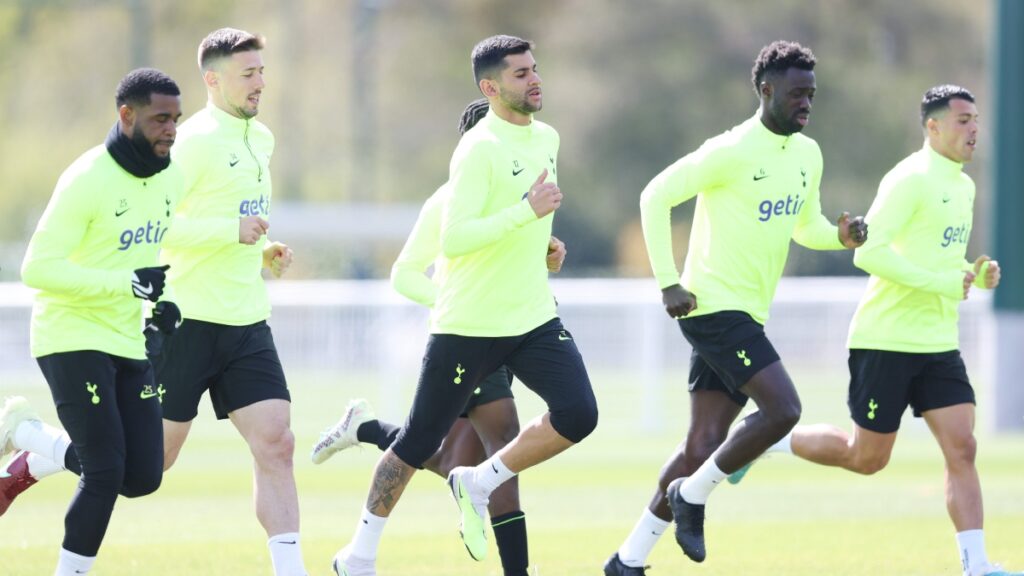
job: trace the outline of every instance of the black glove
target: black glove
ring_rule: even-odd
[[[146,342],[146,356],[153,360],[160,355],[163,345],[164,338],[174,333],[181,323],[181,314],[179,308],[171,301],[162,301],[157,303],[153,310],[152,315],[147,321],[144,330]]]
[[[132,282],[132,289],[135,297],[156,302],[163,293],[165,282],[165,275],[166,271],[171,266],[165,265],[158,267],[153,267],[141,268],[134,271]]]
[[[146,325],[146,330],[157,330],[165,335],[169,335],[173,334],[181,323],[182,317],[179,309],[173,302],[167,301],[161,301],[156,304],[153,310],[152,315]]]

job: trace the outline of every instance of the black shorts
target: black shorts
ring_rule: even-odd
[[[468,417],[468,412],[478,406],[484,405],[495,401],[507,398],[514,398],[511,388],[513,377],[512,372],[505,366],[501,366],[494,372],[485,378],[474,391],[466,405],[465,410],[459,417]]]
[[[438,448],[454,422],[466,407],[475,389],[504,364],[527,387],[539,395],[546,403],[551,414],[551,423],[557,432],[571,441],[578,442],[592,430],[597,418],[596,400],[581,356],[571,335],[556,317],[548,322],[523,335],[508,337],[470,337],[448,334],[432,334],[428,341],[413,405],[401,432],[392,447],[395,454],[409,465],[420,467]]]
[[[914,416],[918,417],[930,410],[966,403],[975,404],[974,391],[969,381],[964,363],[958,350],[938,353],[912,353],[859,349],[851,349],[848,363],[851,377],[848,396],[848,404],[852,420],[862,428],[879,433],[893,433],[899,429],[902,417],[908,405],[912,407]]]
[[[699,390],[716,390],[727,394],[737,405],[744,406],[750,398],[739,390],[762,369],[778,361],[779,356],[765,334],[764,327],[745,312],[723,311],[706,315],[680,319],[679,324],[684,336],[693,347],[689,386],[691,392]]]
[[[231,412],[263,400],[276,399],[290,400],[284,373],[274,343],[270,328],[265,321],[245,326],[231,326],[190,319],[186,319],[172,336],[164,338],[159,355],[151,356],[156,372],[157,382],[164,387],[163,412],[165,419],[186,423],[196,417],[200,400],[204,391],[208,390],[217,419],[226,419]]]
[[[135,484],[159,485],[163,467],[163,433],[161,419],[161,399],[163,394],[154,383],[153,370],[149,362],[116,356],[97,351],[72,351],[41,356],[37,361],[50,388],[59,419],[71,439],[85,478],[89,478],[94,471],[106,471],[117,467],[114,462],[123,462],[125,471],[120,492],[130,496]]]

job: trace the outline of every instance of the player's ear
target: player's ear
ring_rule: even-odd
[[[118,114],[123,131],[125,131],[126,135],[131,135],[127,133],[133,128],[136,117],[136,111],[129,104],[122,104],[118,109]]]
[[[480,90],[486,98],[496,97],[499,93],[499,90],[497,82],[489,78],[482,78],[478,85]]]
[[[218,86],[219,82],[219,77],[218,73],[214,70],[208,68],[203,71],[203,79],[206,86],[211,88]]]

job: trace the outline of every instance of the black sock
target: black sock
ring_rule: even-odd
[[[80,463],[75,449],[73,445],[70,445],[65,453],[64,462],[64,468],[81,477],[82,472]]]
[[[395,440],[401,428],[393,424],[377,420],[370,420],[360,425],[356,434],[358,440],[362,443],[369,443],[377,445],[381,451],[386,450]]]
[[[528,548],[525,515],[522,511],[515,511],[491,518],[491,523],[505,576],[528,576]]]

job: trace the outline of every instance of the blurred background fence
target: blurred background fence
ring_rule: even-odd
[[[399,419],[415,385],[427,335],[427,310],[397,296],[384,281],[270,282],[274,311],[270,322],[287,373],[317,373],[322,377],[361,381],[381,399],[380,412]],[[634,390],[640,411],[633,425],[655,433],[666,428],[671,415],[682,408],[674,399],[684,390],[691,349],[674,322],[665,315],[653,280],[557,280],[552,282],[563,321],[576,340],[598,387],[611,380],[616,387]],[[847,350],[845,344],[849,322],[865,284],[865,278],[785,278],[780,285],[766,330],[800,389],[829,390],[828,401],[836,407],[845,403]],[[29,372],[43,382],[27,348],[31,292],[20,285],[0,283],[0,396],[4,379]],[[983,394],[991,382],[992,316],[990,295],[976,291],[961,310],[961,349],[975,385]]]

